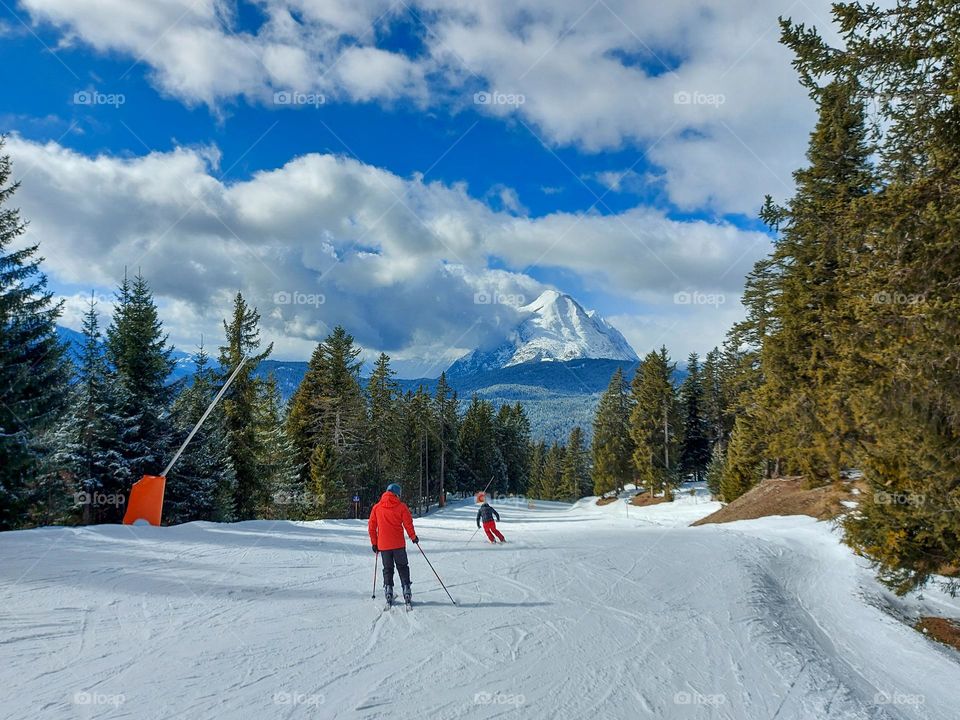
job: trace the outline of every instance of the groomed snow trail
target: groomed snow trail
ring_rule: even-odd
[[[880,609],[886,596],[826,523],[799,516],[690,528],[685,525],[717,508],[701,498],[685,497],[672,504],[635,509],[619,502],[609,506],[498,503],[507,545],[491,546],[474,527],[475,505],[465,502],[415,521],[425,550],[459,604],[453,607],[414,545],[409,544],[416,610],[407,614],[401,606],[384,612],[379,577],[376,601],[370,598],[373,563],[364,521],[200,523],[168,528],[105,526],[0,533],[0,678],[6,691],[0,710],[2,718],[533,718],[728,718],[732,720],[898,719],[953,720],[960,711],[960,654],[934,644]],[[936,594],[942,613],[960,617],[958,605]]]

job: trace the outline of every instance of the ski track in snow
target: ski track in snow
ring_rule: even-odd
[[[409,545],[415,610],[384,609],[379,570],[376,600],[370,598],[373,563],[363,521],[196,523],[171,528],[127,527],[51,528],[0,534],[0,676],[7,690],[0,718],[455,718],[712,718],[734,720],[951,720],[959,715],[960,654],[929,641],[888,613],[931,607],[960,618],[959,602],[931,590],[919,599],[891,600],[829,526],[805,517],[772,518],[693,528],[685,526],[718,507],[700,497],[681,496],[676,502],[644,508],[576,503],[497,504],[508,544],[493,546],[480,534],[473,538],[475,508],[469,500],[415,521],[425,550],[459,604],[452,604],[417,550]]]

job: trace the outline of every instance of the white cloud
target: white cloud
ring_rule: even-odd
[[[40,242],[46,268],[58,282],[109,291],[128,269],[142,269],[163,305],[164,316],[177,343],[193,347],[201,334],[220,339],[220,320],[239,289],[262,311],[266,336],[276,340],[279,357],[303,356],[334,324],[343,323],[365,347],[428,363],[465,351],[505,332],[516,321],[515,310],[504,304],[475,304],[477,292],[534,297],[546,286],[529,276],[529,266],[556,267],[609,294],[663,302],[680,290],[737,293],[752,262],[768,249],[765,236],[707,222],[676,222],[653,210],[636,209],[614,216],[555,214],[540,218],[526,218],[495,210],[467,194],[465,187],[402,177],[345,157],[310,154],[241,182],[225,184],[212,174],[218,155],[215,148],[187,149],[130,158],[82,155],[53,143],[39,144],[14,136],[7,141],[17,177],[26,177],[16,199],[30,225],[27,241]]]
[[[189,104],[204,103],[216,107],[239,96],[267,102],[276,89],[323,93],[341,101],[395,101],[405,97],[419,105],[463,107],[519,120],[550,145],[573,145],[591,153],[625,146],[641,148],[663,169],[666,192],[681,207],[753,214],[768,191],[782,197],[792,183],[790,173],[801,161],[813,110],[790,65],[790,53],[778,44],[778,14],[815,24],[829,35],[829,0],[796,3],[791,0],[662,3],[658,0],[607,0],[591,5],[570,0],[420,0],[399,6],[384,0],[264,0],[259,4],[269,20],[256,30],[238,31],[226,0],[20,0],[33,19],[61,28],[65,43],[85,43],[102,52],[114,51],[150,66],[157,87]],[[420,30],[423,47],[409,54],[377,45],[400,20]],[[523,95],[524,103],[473,105],[473,94],[479,90]]]

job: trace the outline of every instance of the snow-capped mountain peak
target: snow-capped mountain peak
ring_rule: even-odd
[[[595,311],[586,311],[572,296],[553,290],[547,290],[532,302],[519,308],[522,319],[501,345],[489,350],[477,349],[457,360],[447,372],[451,375],[462,375],[531,362],[562,361],[582,359],[607,359],[633,361],[638,359],[636,353],[619,331],[610,325]]]

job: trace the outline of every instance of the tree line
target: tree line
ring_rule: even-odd
[[[741,464],[736,476],[745,488],[763,471],[801,473],[811,486],[836,482],[844,468],[859,468],[869,489],[843,522],[848,545],[874,563],[881,580],[900,593],[919,587],[937,573],[954,572],[960,561],[960,291],[960,56],[955,52],[960,31],[960,5],[920,0],[884,8],[854,3],[839,3],[832,9],[843,47],[831,47],[816,30],[782,20],[782,42],[793,51],[799,78],[818,107],[818,121],[810,137],[806,166],[795,172],[796,193],[781,207],[768,198],[761,216],[777,235],[774,251],[755,266],[746,286],[747,319],[732,331],[743,356],[737,418],[726,461]]]
[[[627,484],[633,484],[651,494],[671,497],[675,488],[685,480],[706,481],[714,495],[722,496],[729,491],[726,474],[725,451],[735,419],[735,409],[730,399],[735,393],[737,355],[728,344],[722,349],[714,348],[702,359],[696,351],[688,356],[685,377],[678,383],[677,368],[665,346],[645,355],[629,383],[619,368],[599,401],[593,425],[593,440],[591,449],[593,490],[599,496],[622,491]]]
[[[818,120],[810,136],[805,166],[794,173],[795,193],[781,206],[767,196],[760,215],[774,236],[774,249],[747,274],[743,298],[747,317],[730,329],[722,349],[704,362],[700,389],[672,393],[667,352],[647,356],[628,390],[618,375],[604,396],[596,418],[593,457],[597,493],[607,492],[634,481],[661,491],[681,472],[701,474],[707,454],[706,479],[722,500],[733,501],[765,477],[800,475],[808,487],[825,486],[859,471],[868,489],[843,521],[846,543],[873,563],[881,580],[900,593],[924,586],[935,574],[955,575],[960,562],[960,116],[960,56],[955,52],[960,31],[960,5],[920,0],[884,8],[856,3],[836,3],[832,10],[843,44],[832,48],[815,29],[781,19],[781,41],[794,52],[794,67],[818,110]],[[699,374],[691,358],[691,378]]]

